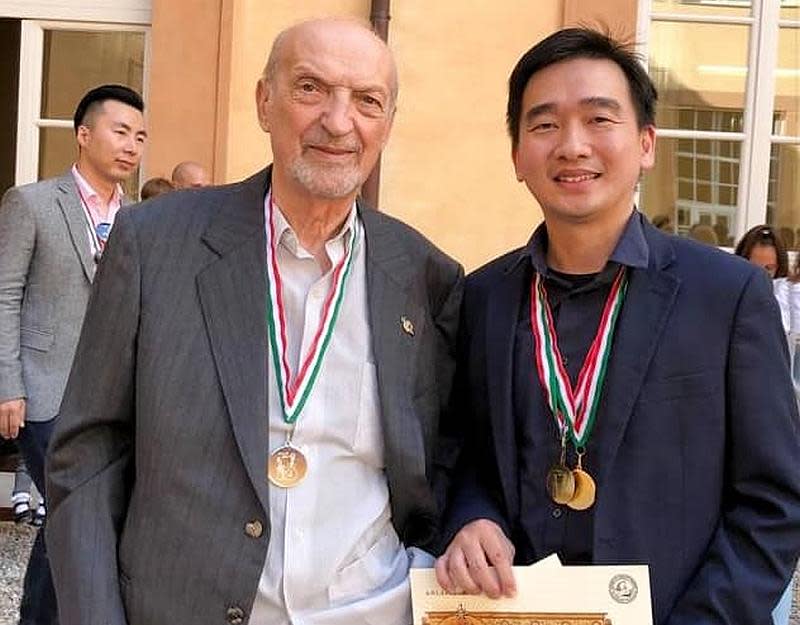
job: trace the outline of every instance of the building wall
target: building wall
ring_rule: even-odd
[[[169,177],[175,164],[183,160],[195,160],[205,165],[215,174],[214,179],[221,183],[225,178],[218,173],[220,164],[215,161],[219,108],[218,87],[221,70],[221,28],[224,0],[183,0],[179,3],[168,0],[154,0],[152,10],[153,18],[151,34],[151,61],[147,108],[147,120],[150,137],[143,180],[156,176]]]

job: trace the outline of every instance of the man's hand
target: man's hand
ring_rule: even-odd
[[[471,594],[484,593],[491,598],[496,599],[502,596],[513,597],[517,592],[512,570],[515,548],[497,524],[487,519],[479,519],[464,526],[453,539],[444,554],[436,561],[435,568],[438,583],[447,591],[453,593],[461,591]]]
[[[14,399],[0,402],[0,437],[8,439],[13,439],[17,438],[20,428],[23,428],[25,424],[25,411],[26,405],[24,399]]]

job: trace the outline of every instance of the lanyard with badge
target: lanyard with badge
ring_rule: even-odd
[[[334,266],[331,286],[323,304],[318,325],[305,356],[301,356],[298,371],[293,374],[288,364],[286,318],[283,300],[283,286],[277,259],[277,243],[275,239],[274,214],[274,205],[271,192],[266,200],[268,221],[266,259],[268,279],[267,292],[267,322],[271,353],[284,421],[290,426],[285,443],[270,454],[266,473],[271,483],[281,488],[291,488],[301,482],[307,473],[308,465],[305,455],[292,442],[292,435],[300,414],[308,399],[321,368],[322,361],[328,348],[341,307],[347,280],[351,272],[355,251],[360,235],[360,222],[355,218],[343,258]]]
[[[572,509],[585,510],[593,505],[596,497],[596,485],[590,474],[584,469],[583,459],[593,427],[604,382],[616,323],[627,291],[627,278],[625,268],[621,267],[615,277],[604,306],[596,334],[585,357],[574,389],[564,367],[558,344],[556,331],[543,279],[537,271],[531,283],[531,326],[534,337],[534,354],[538,376],[557,426],[560,440],[560,458],[548,471],[546,486],[551,499],[558,504],[565,504]],[[577,458],[576,468],[570,470],[565,461],[568,441],[574,445]]]
[[[93,215],[88,202],[79,186],[81,185],[76,185],[80,199],[83,205],[85,214],[87,215],[91,226],[90,230],[92,235],[90,239],[92,244],[95,262],[99,262],[110,233],[112,224],[109,222],[96,222]]]

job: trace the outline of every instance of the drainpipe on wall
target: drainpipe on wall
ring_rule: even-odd
[[[388,29],[390,17],[390,0],[372,0],[371,4],[370,21],[375,32],[384,42],[388,41]],[[362,187],[362,195],[367,204],[373,208],[378,209],[381,161],[380,156],[368,178]]]

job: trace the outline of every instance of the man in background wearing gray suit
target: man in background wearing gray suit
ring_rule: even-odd
[[[356,196],[388,138],[397,100],[396,68],[386,45],[361,23],[330,19],[300,23],[277,37],[256,93],[259,122],[271,138],[273,165],[238,185],[167,193],[120,215],[101,265],[54,436],[48,467],[48,540],[63,625],[170,625],[182,623],[273,625],[408,625],[411,621],[408,569],[434,548],[440,511],[431,476],[440,412],[449,396],[463,273],[461,267],[408,226],[364,206]]]
[[[138,166],[146,137],[141,96],[130,89],[119,85],[105,85],[89,91],[79,103],[74,118],[78,155],[75,165],[64,176],[10,189],[0,204],[0,437],[19,438],[19,447],[38,490],[44,494],[44,458],[78,340],[96,264],[123,198],[120,183],[131,176]],[[38,533],[26,572],[21,609],[21,625],[56,623],[55,599],[41,531]]]

